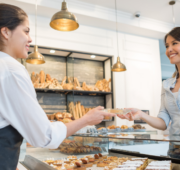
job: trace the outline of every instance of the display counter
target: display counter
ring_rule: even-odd
[[[30,155],[36,158],[41,160],[45,160],[48,158],[52,158],[56,159],[60,158],[64,158],[70,155],[75,155],[79,156],[88,155],[93,155],[99,153],[105,154],[109,154],[109,150],[120,153],[136,156],[143,156],[151,158],[162,159],[168,159],[175,163],[180,162],[180,136],[170,135],[171,136],[152,134],[146,134],[140,133],[142,134],[112,133],[106,134],[78,134],[71,136],[64,140],[62,144],[60,145],[58,149],[53,150],[40,148],[28,147],[26,150],[26,155]]]

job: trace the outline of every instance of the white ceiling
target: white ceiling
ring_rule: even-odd
[[[172,10],[172,6],[168,5],[170,0],[116,0],[118,8],[119,13],[118,18],[118,30],[122,32],[143,36],[148,37],[159,39],[163,38],[165,34],[173,28]],[[88,25],[93,27],[97,27],[106,29],[115,30],[115,19],[114,14],[115,4],[115,0],[65,0],[69,5],[68,9],[74,13],[78,19],[79,23],[82,25]],[[37,0],[38,4],[38,16],[41,16],[49,18],[49,22],[53,15],[61,9],[61,4],[63,0]],[[0,0],[2,2],[7,3],[18,6],[25,10],[29,14],[35,14],[35,0]],[[173,6],[174,8],[176,22],[176,26],[180,25],[180,17],[179,13],[180,5],[180,0],[176,0],[176,4]],[[134,18],[134,14],[138,11],[141,13],[142,21],[140,22]],[[121,14],[122,13],[126,13],[127,15]],[[87,7],[83,9],[84,5]],[[103,12],[105,13],[101,13],[101,9]],[[129,19],[126,19],[128,15]],[[110,19],[114,19],[114,21]],[[138,24],[135,23],[142,23]]]
[[[158,20],[169,23],[173,23],[172,14],[172,6],[168,5],[170,0],[116,0],[117,4],[117,9],[121,11],[129,13],[133,15],[138,11],[140,12],[142,17],[150,18],[153,19]],[[108,8],[115,9],[115,0],[77,0],[77,1],[93,5],[95,9],[96,6],[100,6]],[[24,0],[24,4],[23,5],[23,1],[19,2],[14,0],[1,0],[1,2],[8,3],[19,6],[25,9],[27,13],[31,14],[35,14],[35,7],[31,4],[29,4],[27,9],[27,7],[26,0]],[[48,7],[46,11],[45,8],[38,8],[38,15],[44,16],[46,17],[50,17],[55,13],[54,9],[49,8]],[[176,0],[176,4],[174,5],[174,9],[176,24],[180,26],[180,17],[179,13],[180,5],[180,0]],[[64,0],[55,0],[60,3],[59,4],[59,9],[61,9],[61,2]],[[37,0],[42,2],[40,3],[43,3],[47,0],[39,0]],[[74,0],[66,0],[67,2],[70,1],[72,2]],[[31,0],[34,1],[35,3],[35,0]]]
[[[170,23],[173,23],[172,16],[172,6],[169,5],[169,1],[171,0],[116,0],[118,10],[120,10],[124,12],[130,13],[133,15],[138,11],[142,12],[141,13],[141,16],[145,17],[162,21]],[[89,3],[96,6],[96,5],[115,9],[115,0],[77,0],[79,1],[87,3]],[[180,17],[179,13],[180,5],[180,0],[176,0],[176,4],[174,6],[175,17],[177,24],[179,24],[180,26]]]

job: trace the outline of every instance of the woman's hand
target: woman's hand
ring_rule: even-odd
[[[122,119],[126,119],[130,121],[138,120],[141,119],[143,112],[141,110],[133,108],[126,108],[132,111],[130,112],[125,115],[117,115],[118,117]]]
[[[99,106],[91,110],[84,116],[81,118],[84,119],[88,124],[89,125],[94,125],[98,124],[103,121],[103,120],[105,116],[112,117],[116,116],[116,114],[112,113],[103,112],[102,109],[103,111],[104,107]]]
[[[97,107],[91,110],[87,113],[81,118],[66,124],[65,124],[67,128],[67,132],[66,137],[70,136],[79,130],[88,125],[95,125],[101,123],[105,116],[112,117],[116,116],[116,114],[112,113],[103,112],[104,107],[98,106],[100,107]]]

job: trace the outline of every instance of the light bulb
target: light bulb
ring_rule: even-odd
[[[50,53],[55,53],[55,50],[50,50]]]

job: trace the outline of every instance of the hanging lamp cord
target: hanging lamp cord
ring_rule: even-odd
[[[172,5],[172,12],[173,18],[174,28],[175,26],[175,18],[174,9],[174,5]]]
[[[116,27],[117,41],[117,47],[118,57],[119,55],[119,47],[118,34],[118,29],[117,16],[117,7],[116,0],[115,1],[115,8],[116,22]]]

